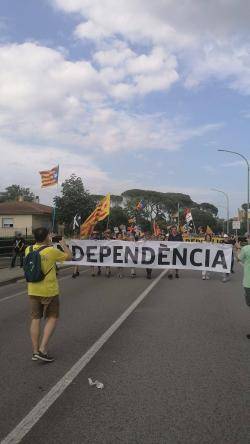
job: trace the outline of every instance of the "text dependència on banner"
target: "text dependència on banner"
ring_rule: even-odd
[[[73,260],[69,263],[80,265],[88,265],[119,267],[129,267],[148,268],[163,269],[167,268],[174,269],[182,269],[203,270],[227,273],[230,273],[232,252],[232,246],[224,244],[200,243],[157,241],[140,241],[136,242],[115,240],[79,240],[73,239],[69,241],[69,246],[72,250],[73,254]]]

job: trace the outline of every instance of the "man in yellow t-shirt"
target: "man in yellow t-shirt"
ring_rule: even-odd
[[[33,251],[40,249],[41,263],[42,271],[45,276],[44,279],[38,282],[28,282],[28,292],[31,308],[31,323],[30,332],[33,350],[32,360],[36,361],[39,360],[47,362],[51,362],[55,359],[47,354],[47,345],[55,329],[59,315],[59,288],[56,273],[56,262],[62,262],[72,259],[72,254],[64,240],[60,241],[63,252],[53,247],[51,241],[49,229],[42,227],[34,230],[34,235],[36,243],[33,247]],[[40,344],[39,345],[40,331],[40,322],[44,315],[46,322]],[[30,246],[25,249],[25,257],[30,251]]]

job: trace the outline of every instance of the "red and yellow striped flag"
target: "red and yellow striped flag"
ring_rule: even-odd
[[[54,185],[58,183],[59,171],[59,165],[47,171],[40,171],[39,173],[41,176],[41,186],[42,188]]]
[[[105,219],[110,213],[110,193],[108,193],[106,197],[102,199],[95,209],[85,221],[81,226],[80,233],[81,238],[88,236],[92,233],[93,229],[97,222],[98,222]]]

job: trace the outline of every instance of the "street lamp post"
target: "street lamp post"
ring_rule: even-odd
[[[223,149],[218,149],[218,151],[223,152],[225,152],[237,155],[243,159],[246,162],[247,166],[247,232],[248,236],[250,233],[249,228],[250,218],[249,220],[250,212],[250,201],[249,203],[250,198],[249,194],[250,182],[250,165],[248,160],[245,156],[240,153],[234,151]]]
[[[215,191],[221,193],[226,197],[226,201],[227,205],[226,207],[227,211],[227,234],[229,234],[229,198],[227,193],[221,190],[214,188],[210,189],[213,191]]]

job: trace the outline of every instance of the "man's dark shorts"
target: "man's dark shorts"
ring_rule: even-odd
[[[32,319],[51,318],[49,317],[55,318],[59,318],[59,295],[51,297],[29,296],[31,309],[31,317]]]
[[[245,287],[244,286],[245,293],[245,297],[246,303],[249,307],[250,305],[250,286],[249,288]]]

